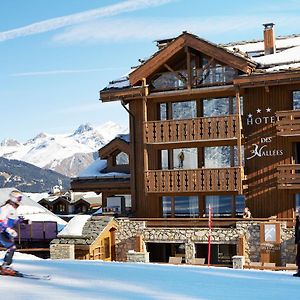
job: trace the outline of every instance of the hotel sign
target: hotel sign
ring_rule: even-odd
[[[272,141],[273,137],[269,136],[270,137],[264,137],[260,138],[259,143],[255,144],[252,144],[252,148],[253,147],[250,151],[250,156],[246,157],[247,160],[250,160],[256,157],[260,158],[261,157],[267,157],[282,156],[285,152],[281,149],[274,149],[269,146]],[[268,115],[262,115],[263,110],[259,108],[256,111],[256,112],[258,116],[257,117],[253,116],[250,112],[247,116],[246,124],[249,126],[256,125],[263,125],[272,124],[276,123],[277,119],[276,115],[271,115],[271,108],[267,107],[265,110],[267,114]]]

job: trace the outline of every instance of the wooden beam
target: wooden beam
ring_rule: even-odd
[[[131,85],[134,85],[138,83],[143,77],[147,77],[154,72],[165,63],[172,57],[181,49],[183,48],[185,41],[184,35],[180,35],[179,37],[174,40],[166,47],[159,51],[149,60],[132,72],[129,76],[129,78]]]
[[[187,82],[187,80],[185,76],[183,75],[178,71],[173,70],[169,65],[165,64],[164,63],[164,67],[169,71],[175,75],[178,80],[182,81]]]
[[[192,87],[192,82],[193,80],[192,75],[193,77],[192,73],[191,58],[191,53],[189,47],[185,47],[187,64],[187,89],[189,89],[189,91]]]
[[[256,63],[250,60],[245,58],[239,57],[217,46],[207,42],[198,38],[194,38],[191,36],[186,36],[186,45],[210,57],[214,57],[215,59],[241,71],[247,74],[250,74],[256,66]]]
[[[200,71],[200,75],[202,75],[206,69],[207,69],[213,64],[214,60],[214,58],[211,58],[206,65],[203,66],[199,71]],[[197,75],[194,80],[193,84],[197,84],[197,78],[198,80]]]
[[[156,100],[161,101],[166,99],[170,99],[174,100],[183,99],[185,100],[199,98],[211,97],[211,96],[215,97],[230,96],[235,96],[235,87],[232,85],[225,85],[223,86],[209,87],[195,88],[190,90],[186,90],[170,91],[162,92],[150,93],[147,97],[148,100]]]

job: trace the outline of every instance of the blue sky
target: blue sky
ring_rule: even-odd
[[[127,122],[127,113],[118,102],[102,104],[98,99],[100,91],[108,82],[121,76],[128,72],[131,66],[138,65],[138,58],[146,58],[156,50],[154,40],[175,36],[186,30],[216,43],[262,38],[263,23],[272,22],[276,24],[275,35],[286,35],[300,32],[300,1],[288,0],[284,1],[268,0],[237,1],[165,0],[92,0],[88,1],[78,0],[11,0],[0,2],[0,94],[1,120],[0,141],[6,138],[13,138],[23,142],[41,132],[46,132],[51,134],[73,132],[80,124],[89,123],[96,126],[111,120],[126,126]]]

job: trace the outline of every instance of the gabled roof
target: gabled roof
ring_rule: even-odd
[[[160,50],[129,74],[129,81],[132,86],[136,84],[144,78],[146,78],[153,74],[170,59],[180,51],[186,47],[189,47],[232,67],[241,71],[247,74],[251,73],[258,63],[252,60],[241,52],[235,52],[205,40],[187,32],[184,32]]]
[[[118,136],[100,149],[99,150],[98,152],[101,159],[108,159],[109,156],[114,152],[118,150],[121,152],[123,151],[124,152],[128,154],[129,154],[130,149],[129,144],[129,135],[121,135],[123,136]]]

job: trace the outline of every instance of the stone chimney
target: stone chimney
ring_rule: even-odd
[[[276,51],[275,39],[274,28],[275,23],[265,23],[267,24],[263,24],[264,28],[264,51],[265,55],[274,54]]]

